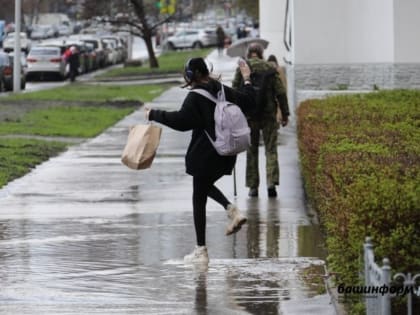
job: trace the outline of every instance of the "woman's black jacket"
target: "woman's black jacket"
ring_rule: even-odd
[[[215,141],[215,122],[214,117],[215,103],[203,96],[193,92],[190,92],[185,99],[180,110],[176,111],[165,111],[152,109],[149,114],[149,119],[160,123],[179,131],[185,131],[192,130],[192,137],[186,155],[186,172],[193,176],[219,177],[226,174],[231,174],[233,168],[236,161],[236,156],[220,156],[213,147],[204,131],[205,130]],[[255,110],[255,92],[251,85],[246,85],[240,90],[235,90],[224,85],[226,99],[238,105],[242,110],[246,114]],[[216,97],[217,93],[221,88],[221,83],[215,80],[211,79],[209,83],[196,86],[193,88],[203,88]]]

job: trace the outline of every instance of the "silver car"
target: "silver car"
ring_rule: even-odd
[[[15,33],[13,32],[8,34],[3,43],[3,50],[6,52],[10,52],[14,50],[15,40]],[[20,34],[20,40],[21,50],[23,50],[27,54],[31,46],[31,42],[28,38],[26,33],[22,32]]]
[[[33,25],[31,33],[30,38],[34,40],[41,40],[53,37],[53,31],[52,31],[50,26],[44,25]]]
[[[123,41],[119,36],[111,35],[105,35],[100,38],[103,40],[110,40],[114,42],[115,44],[116,49],[117,53],[117,61],[118,63],[123,62],[125,61],[127,57],[127,53],[126,48]]]
[[[28,66],[27,71],[27,75],[28,79],[33,77],[33,76],[37,75],[42,77],[47,74],[53,74],[57,76],[61,79],[67,78],[68,71],[66,66],[67,62],[63,56],[62,48],[54,46],[46,46],[36,46],[31,49],[27,57],[27,62]]]
[[[215,31],[211,30],[203,29],[194,30],[193,28],[188,30],[183,30],[176,33],[172,36],[168,37],[166,44],[168,49],[189,48],[199,48],[213,46],[217,45],[217,37]]]

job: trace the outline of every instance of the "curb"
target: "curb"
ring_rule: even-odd
[[[99,82],[110,82],[119,81],[117,82],[124,81],[144,81],[148,80],[167,79],[182,79],[182,75],[178,73],[169,73],[165,74],[147,74],[143,75],[123,76],[116,77],[100,78],[94,78],[88,81]]]

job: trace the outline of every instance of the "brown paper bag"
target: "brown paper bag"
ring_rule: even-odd
[[[122,154],[122,163],[132,169],[136,169],[136,170],[149,168],[152,163],[159,145],[162,128],[151,124],[145,125],[137,125],[130,127],[130,129],[127,142]]]

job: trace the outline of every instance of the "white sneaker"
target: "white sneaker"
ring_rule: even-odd
[[[226,235],[230,235],[239,231],[244,223],[246,223],[247,219],[244,215],[241,214],[239,210],[235,205],[231,204],[229,204],[227,208],[228,216],[228,218],[232,220],[226,229]]]
[[[187,263],[199,263],[208,264],[209,260],[207,249],[207,247],[205,246],[198,246],[196,245],[194,250],[192,253],[185,256],[184,257],[184,262]]]

